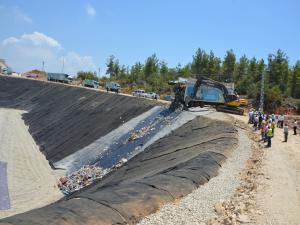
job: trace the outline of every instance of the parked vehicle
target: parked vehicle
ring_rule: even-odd
[[[146,94],[145,90],[139,89],[137,90],[136,90],[133,92],[132,93],[133,96],[140,97],[146,97],[147,93]]]
[[[99,86],[100,86],[98,81],[86,79],[84,81],[83,79],[82,85],[86,87],[99,88]]]
[[[146,97],[148,98],[155,99],[159,99],[159,95],[154,92],[149,92],[151,93],[146,93]]]
[[[168,101],[172,101],[171,102],[176,99],[175,98],[175,97],[170,95],[168,95],[164,97],[164,100]]]
[[[106,90],[108,91],[112,91],[118,93],[120,92],[121,88],[121,87],[118,83],[114,82],[107,82],[105,88],[106,86]]]
[[[72,79],[68,74],[60,73],[47,73],[47,77],[49,81],[52,81],[64,83],[71,83]]]

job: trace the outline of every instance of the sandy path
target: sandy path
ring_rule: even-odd
[[[272,140],[272,148],[264,148],[264,154],[261,172],[262,176],[258,177],[258,187],[256,197],[256,208],[262,213],[254,215],[256,220],[255,224],[264,225],[300,225],[300,135],[294,136],[292,130],[289,131],[288,143],[283,142],[284,139],[283,134],[283,130],[279,128],[275,128],[275,134]],[[248,119],[247,116],[235,116],[234,117],[241,120],[247,124]],[[259,131],[257,133],[259,136]]]
[[[265,149],[264,161],[262,171],[264,175],[259,181],[261,184],[261,190],[259,190],[257,195],[258,207],[265,213],[257,219],[258,224],[268,224],[295,225],[300,224],[300,135],[296,136],[292,135],[292,131],[289,132],[289,139],[287,143],[282,142],[283,140],[283,130],[278,128],[275,131],[275,136],[272,141],[272,145],[271,149]]]
[[[0,210],[0,218],[2,218],[30,210],[34,208],[41,207],[57,200],[63,196],[56,186],[56,180],[54,172],[49,165],[43,154],[39,150],[27,129],[21,117],[23,111],[11,109],[0,109],[0,160],[7,162],[8,182],[8,186],[11,204],[11,209],[7,210]]]

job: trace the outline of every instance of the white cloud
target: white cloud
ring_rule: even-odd
[[[95,71],[96,67],[93,58],[90,56],[83,56],[73,51],[65,51],[61,44],[57,40],[42,33],[38,32],[32,32],[34,33],[21,35],[20,37],[10,37],[2,41],[0,46],[1,58],[5,58],[7,62],[15,71],[19,72],[23,72],[28,71],[34,69],[41,69],[42,61],[46,62],[45,63],[45,70],[49,72],[61,72],[62,68],[62,60],[64,60],[64,72],[74,76],[79,70],[90,70]]]
[[[90,5],[87,5],[86,8],[86,12],[89,16],[94,17],[96,15],[96,11],[95,8]]]
[[[20,42],[29,42],[30,44],[39,45],[43,45],[52,47],[57,48],[61,48],[61,46],[58,41],[42,33],[38,32],[34,32],[31,34],[25,34],[23,35],[19,38],[14,37],[10,37],[2,41],[2,45],[8,45]]]
[[[75,52],[69,52],[64,56],[59,58],[59,59],[61,63],[64,61],[64,65],[65,71],[72,71],[72,75],[73,74],[77,73],[79,70],[88,71],[95,71],[96,69],[96,67],[93,58],[90,56],[81,56],[77,53]]]
[[[23,21],[27,23],[31,23],[33,22],[31,18],[27,15],[21,11],[19,7],[14,7],[13,10],[14,16],[15,16],[17,20]]]
[[[31,17],[26,14],[17,6],[12,7],[8,6],[8,7],[4,5],[0,5],[0,15],[2,20],[9,21],[13,21],[25,23],[29,24],[33,23],[33,21]]]
[[[52,47],[59,48],[61,48],[61,46],[58,41],[50,37],[45,35],[45,34],[38,32],[34,32],[31,34],[25,34],[21,36],[21,39],[26,40],[28,40],[32,42],[33,44],[38,45],[44,45],[42,44],[48,45]]]
[[[10,37],[2,41],[2,45],[8,45],[13,44],[19,42],[19,39],[14,37]]]

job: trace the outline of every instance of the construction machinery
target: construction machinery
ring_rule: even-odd
[[[110,91],[114,92],[119,93],[121,89],[121,87],[118,83],[114,82],[107,82],[105,86],[106,90],[109,91]]]
[[[170,85],[174,85],[175,99],[171,105],[171,109],[175,109],[181,107],[184,109],[187,109],[191,107],[203,107],[206,105],[210,105],[215,106],[217,111],[226,112],[236,114],[243,115],[244,111],[242,106],[248,106],[248,101],[244,99],[240,99],[236,92],[232,89],[228,88],[223,84],[203,76],[198,76],[198,79],[180,79],[177,81],[173,81],[169,82]]]
[[[100,86],[99,82],[94,80],[86,79],[84,81],[83,79],[82,85],[85,87],[89,87],[98,89]]]
[[[48,81],[52,81],[57,82],[70,84],[72,81],[74,79],[67,74],[61,73],[47,73],[47,75]]]

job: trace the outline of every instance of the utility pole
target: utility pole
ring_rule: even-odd
[[[44,73],[44,66],[45,62],[43,60],[42,62],[42,70]]]
[[[261,77],[261,87],[260,100],[260,104],[259,111],[262,112],[263,112],[264,108],[264,72],[263,70]]]
[[[62,73],[64,73],[64,64],[65,58],[62,58]]]
[[[100,66],[98,69],[98,74],[99,80],[101,76],[100,73]]]

